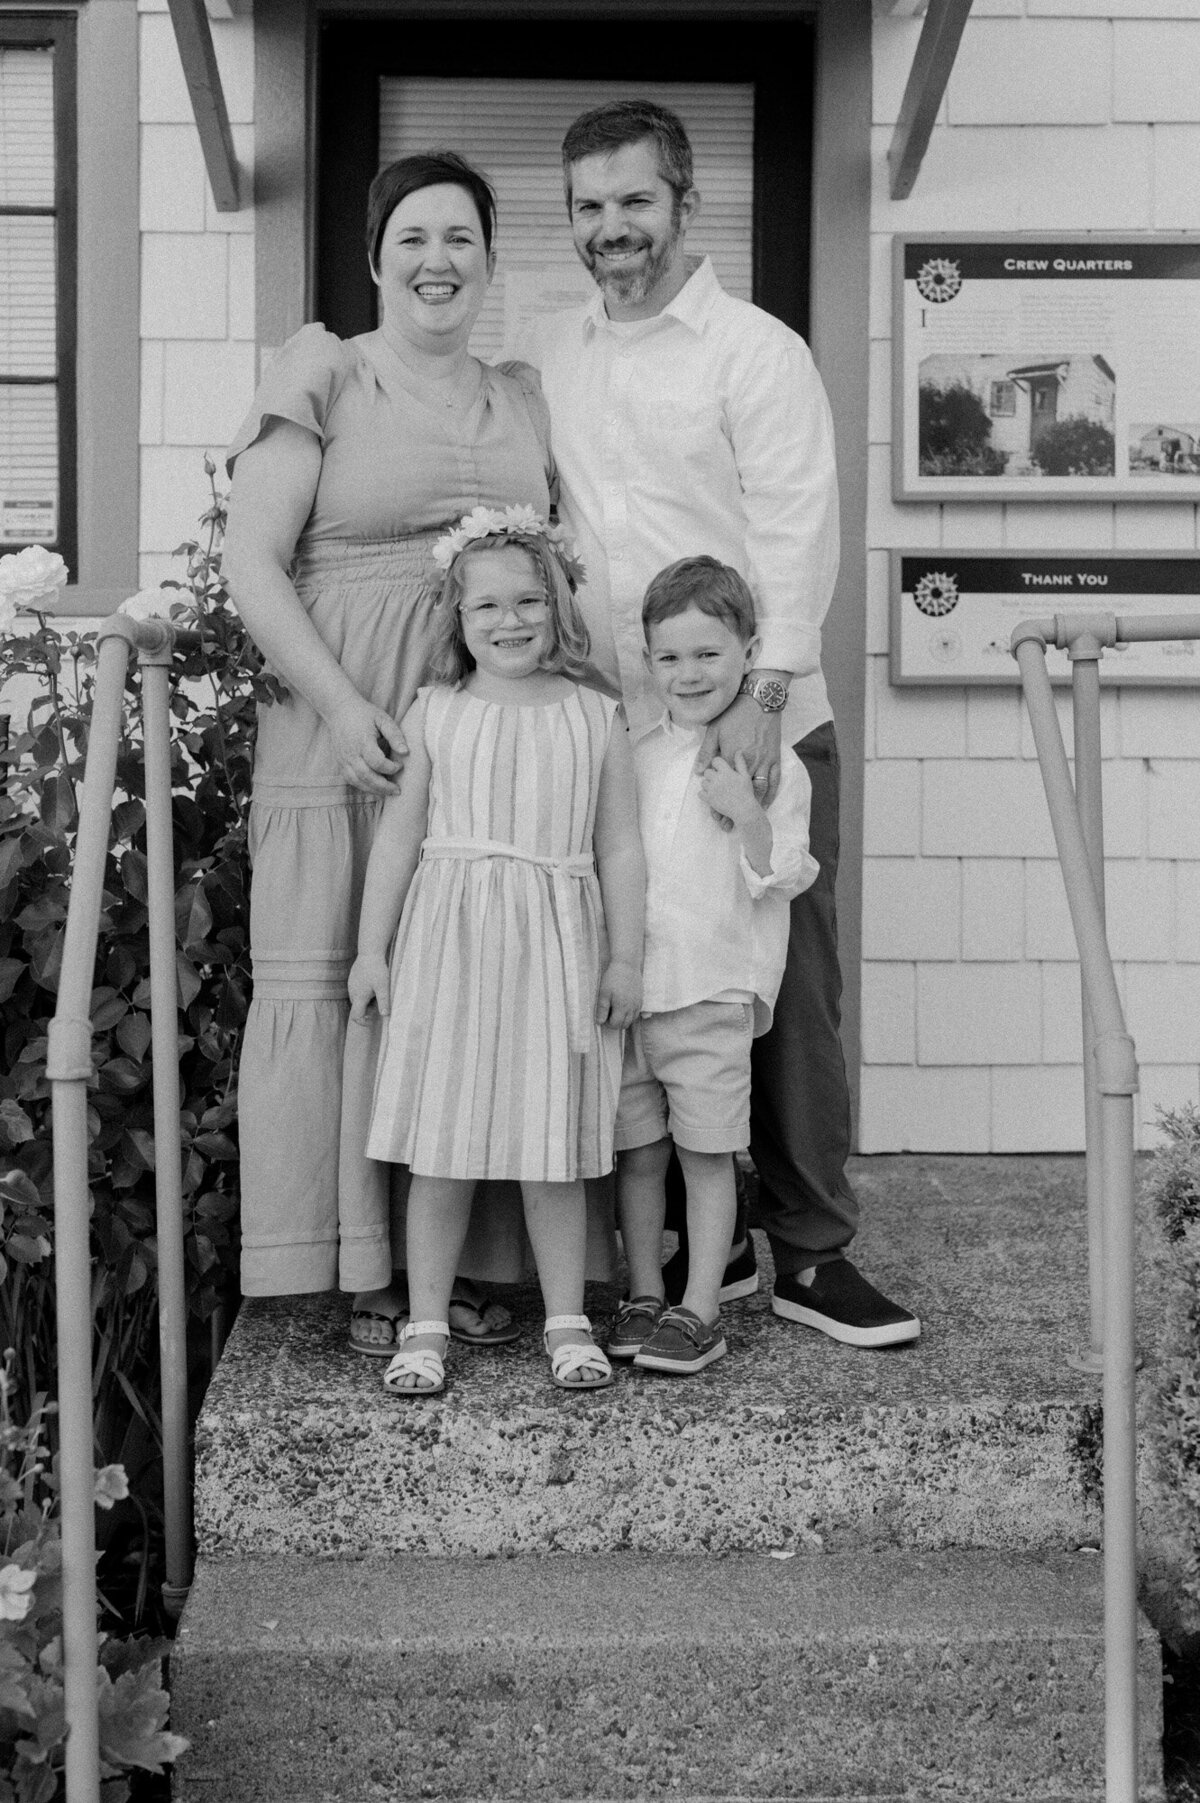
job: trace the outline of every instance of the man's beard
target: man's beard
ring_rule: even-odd
[[[638,305],[646,300],[673,261],[680,238],[680,208],[676,202],[670,233],[656,252],[652,251],[640,268],[631,269],[627,272],[620,269],[607,269],[598,273],[596,249],[590,247],[579,250],[579,255],[606,297],[621,306]],[[627,239],[607,244],[607,250],[644,248]]]

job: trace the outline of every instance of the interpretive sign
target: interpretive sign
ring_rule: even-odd
[[[895,239],[893,490],[896,499],[1021,500],[1103,499],[1200,501],[1200,241],[1194,238],[992,237],[964,234]]]
[[[936,550],[891,552],[890,677],[896,685],[1017,685],[1021,676],[1009,649],[1012,631],[1022,620],[1093,611],[1129,616],[1194,614],[1200,623],[1200,555],[1011,552],[961,553]],[[1200,639],[1137,643],[1103,652],[1099,667],[1102,684],[1173,686],[1200,683]],[[1070,680],[1067,652],[1049,649],[1046,666],[1053,680]]]

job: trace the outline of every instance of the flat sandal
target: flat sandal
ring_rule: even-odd
[[[566,1343],[550,1351],[547,1338],[552,1331],[575,1329],[591,1334],[591,1324],[587,1315],[563,1315],[546,1318],[542,1342],[550,1360],[552,1381],[557,1388],[573,1392],[592,1391],[607,1387],[613,1383],[612,1368],[604,1352],[593,1344]],[[581,1380],[574,1382],[566,1380],[577,1371]]]

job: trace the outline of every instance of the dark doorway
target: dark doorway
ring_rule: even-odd
[[[374,295],[364,250],[366,191],[378,165],[381,75],[539,79],[628,80],[635,67],[638,80],[750,83],[754,90],[753,299],[807,338],[809,318],[811,171],[814,29],[811,20],[761,20],[739,16],[736,29],[727,21],[642,16],[635,21],[581,16],[575,9],[562,18],[531,21],[514,33],[493,17],[415,18],[391,22],[322,20],[318,32],[316,316],[342,338],[375,326]]]

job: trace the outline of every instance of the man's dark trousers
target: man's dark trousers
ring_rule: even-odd
[[[787,962],[770,1032],[754,1042],[752,1054],[751,1154],[760,1180],[749,1223],[766,1231],[778,1273],[786,1274],[839,1257],[856,1232],[860,1208],[844,1172],[850,1149],[850,1099],[840,1032],[842,978],[838,961],[835,888],[839,849],[839,755],[833,722],[829,720],[794,747],[812,781],[810,848],[821,869],[814,886],[792,901]]]

